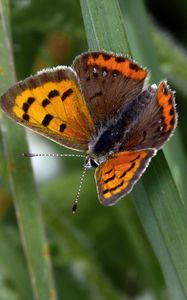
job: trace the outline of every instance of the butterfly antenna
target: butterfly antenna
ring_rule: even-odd
[[[56,153],[22,153],[22,156],[27,157],[76,157],[85,158],[85,155],[77,154],[66,154],[60,153],[62,154]]]
[[[81,176],[78,190],[76,198],[72,207],[72,212],[74,215],[77,209],[78,203],[80,198],[80,194],[83,182],[87,168],[85,165]]]

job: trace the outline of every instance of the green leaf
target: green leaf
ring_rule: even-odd
[[[71,218],[56,218],[57,214],[52,211],[50,206],[50,204],[48,208],[45,204],[45,214],[49,225],[52,232],[52,236],[55,237],[55,244],[58,250],[58,255],[56,258],[56,262],[57,266],[63,268],[68,265],[68,267],[73,275],[74,279],[78,281],[84,288],[88,294],[84,299],[90,299],[117,300],[126,299],[125,295],[121,296],[119,292],[111,283],[104,272],[101,270],[99,261],[96,258],[92,250],[90,240],[70,222]],[[65,294],[66,288],[61,282],[62,288],[62,294]],[[70,291],[68,291],[67,296],[71,296]],[[69,285],[72,286],[73,282]],[[63,240],[61,239],[63,234]],[[71,181],[72,183],[72,176]]]
[[[20,153],[20,149],[24,149],[27,153],[28,150],[25,136],[25,132],[22,127],[15,125],[15,122],[8,120],[5,116],[1,116],[1,128],[2,142],[4,149],[4,153],[1,153],[0,164],[4,166],[5,172],[1,173],[1,176],[7,178],[8,174],[10,185],[6,187],[7,193],[11,193],[13,198],[22,242],[30,274],[30,277],[34,295],[34,299],[41,300],[56,300],[56,292],[54,286],[50,260],[47,243],[44,230],[44,226],[41,214],[38,194],[37,194],[31,167],[29,160],[22,157]],[[0,94],[2,94],[9,86],[13,84],[15,79],[12,53],[11,49],[10,36],[7,1],[1,0],[0,3],[0,54]]]
[[[166,282],[170,299],[186,299],[187,295],[187,250],[187,236],[185,232],[187,225],[186,211],[178,192],[167,163],[161,150],[155,159],[154,158],[148,170],[141,180],[134,189],[132,193],[137,211],[150,241],[160,262]],[[80,0],[90,49],[104,49],[124,53],[131,53],[135,59],[139,58],[141,63],[146,62],[152,69],[154,80],[161,79],[157,67],[158,64],[154,54],[154,49],[151,43],[151,35],[149,29],[149,25],[142,1],[129,0],[123,1],[123,9],[125,26],[123,25],[122,18],[118,2],[114,0],[109,1],[105,0]]]
[[[32,295],[31,286],[29,281],[29,277],[24,262],[21,249],[20,249],[18,232],[13,227],[9,228],[1,225],[0,236],[1,245],[0,250],[0,267],[1,273],[4,273],[7,279],[10,283],[10,286],[13,286],[16,291],[15,292],[20,296],[22,300],[26,299],[31,300],[33,299]],[[1,296],[2,298],[2,293]]]

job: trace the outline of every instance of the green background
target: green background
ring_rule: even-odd
[[[29,187],[31,180],[27,173],[32,171],[20,168],[15,183],[17,187],[20,183],[25,188],[24,193],[40,205],[46,234],[50,249],[55,284],[59,299],[146,299],[171,299],[168,295],[162,269],[147,238],[135,208],[131,195],[122,200],[114,207],[102,207],[98,201],[94,179],[94,171],[87,172],[81,192],[80,201],[76,215],[72,215],[71,209],[77,193],[82,169],[82,159],[76,158],[44,158],[34,158],[35,179],[37,195]],[[70,65],[76,55],[88,50],[88,45],[79,1],[71,0],[57,1],[41,0],[37,1],[11,0],[10,9],[12,44],[17,79],[21,80],[43,68],[59,65]],[[176,90],[177,109],[179,113],[178,136],[180,140],[180,153],[177,146],[178,140],[171,140],[170,145],[165,151],[171,171],[178,187],[181,198],[186,200],[184,187],[186,171],[186,156],[187,148],[186,129],[186,119],[187,105],[185,100],[187,95],[187,56],[185,50],[187,43],[187,20],[186,16],[187,2],[183,0],[173,1],[150,1],[146,0],[146,17],[150,18],[150,29],[151,43],[145,31],[141,37],[146,41],[140,50],[136,50],[134,55],[144,62],[144,53],[140,55],[144,46],[147,50],[153,41],[155,54],[162,73],[153,74],[158,83],[162,78],[167,78],[172,88]],[[12,300],[37,299],[36,292],[33,297],[31,283],[23,250],[18,228],[13,203],[13,197],[9,186],[3,162],[1,166],[0,187],[0,300]],[[70,153],[72,152],[32,133],[29,144],[34,153]],[[135,4],[133,8],[134,20],[125,19],[126,0],[121,0],[120,5],[124,15],[126,30],[138,27],[138,18],[142,19],[141,13]],[[20,140],[12,155],[22,164],[28,158],[21,157],[21,153],[28,151],[26,144]],[[135,48],[139,38],[132,34],[128,41]],[[33,253],[37,251],[37,245],[33,238],[31,245]],[[6,158],[6,147],[2,147],[1,159]],[[12,124],[12,132],[19,130],[19,125]],[[38,270],[38,278],[43,276],[36,264],[33,269]],[[26,214],[29,228],[29,208]],[[148,169],[146,176],[149,177],[153,174]],[[53,279],[49,279],[51,286],[53,286]],[[0,39],[0,47],[5,46]],[[186,299],[181,296],[173,299]],[[82,1],[82,6],[88,1]],[[52,295],[48,299],[55,299]]]

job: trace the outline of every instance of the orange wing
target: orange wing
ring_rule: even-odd
[[[152,157],[156,154],[156,150],[152,149],[146,149],[138,151],[126,151],[117,153],[113,155],[105,162],[100,165],[96,170],[95,178],[97,186],[98,194],[100,200],[103,205],[113,205],[123,196],[130,192],[137,181],[145,170],[149,163]]]
[[[145,80],[148,75],[148,71],[138,65],[131,59],[127,57],[104,51],[93,51],[84,53],[76,57],[73,63],[73,67],[78,75],[84,96],[86,102],[95,124],[101,124],[116,116],[117,113],[122,110],[141,93]]]
[[[71,68],[65,67],[58,67],[51,69],[47,69],[18,83],[7,91],[0,99],[0,107],[11,117],[17,121],[17,122],[30,128],[60,144],[76,150],[87,150],[89,140],[91,136],[95,131],[92,119],[81,94],[76,73]]]

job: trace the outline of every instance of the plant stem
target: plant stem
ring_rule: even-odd
[[[20,235],[24,250],[29,270],[32,287],[35,300],[56,300],[56,292],[54,286],[53,278],[49,253],[47,242],[44,230],[44,226],[41,214],[39,199],[36,189],[30,162],[29,160],[22,157],[20,151],[27,152],[27,144],[25,136],[25,132],[22,127],[15,125],[15,122],[8,120],[5,116],[1,116],[0,122],[1,127],[2,141],[4,149],[4,153],[0,158],[2,162],[9,174],[9,180],[10,184],[7,188],[7,192],[10,192],[14,201],[15,209],[20,232]],[[14,83],[15,77],[12,52],[10,40],[10,35],[7,0],[0,0],[0,77],[1,81],[0,90],[1,95],[8,87]],[[7,176],[6,172],[2,175]]]

